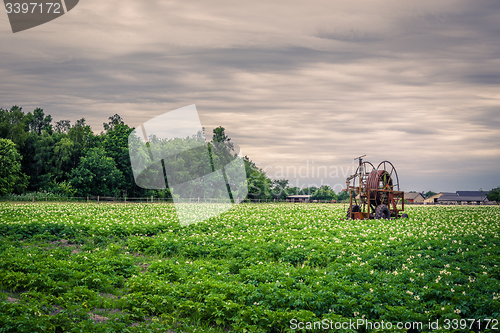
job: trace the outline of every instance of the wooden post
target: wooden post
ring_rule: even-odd
[[[99,204],[99,196],[97,196],[97,204]]]
[[[36,202],[35,201],[35,196],[33,195],[32,199],[32,203]]]
[[[153,203],[153,196],[151,196],[151,203]]]
[[[127,199],[125,196],[124,199],[125,204]]]
[[[89,197],[87,195],[87,204],[89,201]]]

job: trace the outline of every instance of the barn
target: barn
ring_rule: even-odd
[[[447,196],[451,196],[456,195],[456,193],[450,192],[440,192],[436,194],[429,197],[424,200],[424,203],[429,204],[437,203],[439,198],[446,195]]]
[[[486,196],[488,193],[488,191],[457,191],[456,193],[448,192],[441,192],[434,195],[424,200],[424,203],[454,204],[488,204],[490,203]]]
[[[484,204],[488,202],[488,200],[486,196],[488,192],[486,191],[457,191],[454,195],[450,195],[442,196],[437,200],[438,203],[457,204]]]
[[[286,199],[287,202],[310,202],[311,198],[311,195],[290,195],[292,196],[287,196]]]
[[[411,192],[405,192],[404,194],[404,198],[407,202],[412,203],[423,203],[425,199],[423,195],[421,193]]]

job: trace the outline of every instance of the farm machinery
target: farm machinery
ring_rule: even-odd
[[[379,219],[406,218],[409,216],[404,213],[400,214],[404,209],[404,192],[399,190],[399,180],[395,167],[388,161],[383,161],[375,168],[373,164],[362,159],[365,155],[355,158],[360,162],[355,173],[346,179],[346,190],[349,194],[350,199],[347,214],[347,219]]]

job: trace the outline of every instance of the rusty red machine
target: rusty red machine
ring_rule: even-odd
[[[346,179],[346,190],[349,194],[349,207],[347,214],[347,219],[378,219],[407,218],[408,214],[402,213],[404,210],[404,192],[399,190],[399,179],[396,170],[390,161],[385,161],[381,162],[376,169],[372,163],[363,160],[364,155],[354,159],[359,161],[358,167],[355,173]]]

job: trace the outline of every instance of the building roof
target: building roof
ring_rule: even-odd
[[[444,195],[437,199],[438,202],[447,201],[484,201],[486,200],[486,196],[483,195],[482,197],[478,196],[465,196],[454,194],[456,195]]]
[[[441,192],[437,193],[425,199],[426,200],[431,200],[436,199],[444,195],[456,195],[456,193],[446,192]]]
[[[465,196],[470,197],[474,196],[478,197],[482,197],[486,196],[489,192],[490,191],[457,191],[456,193],[460,196]]]
[[[426,199],[426,202],[429,202],[434,199],[437,199],[438,202],[455,201],[455,202],[462,201],[464,202],[469,201],[488,201],[486,197],[487,191],[457,191],[456,193],[448,192],[440,192]],[[406,192],[405,195],[406,198]]]
[[[404,195],[405,199],[408,200],[412,200],[416,199],[418,196],[422,196],[420,197],[424,198],[422,194],[421,193],[411,192],[405,192]]]
[[[455,193],[448,193],[444,194],[444,192],[439,198],[438,196],[437,201],[458,201],[458,195]]]

